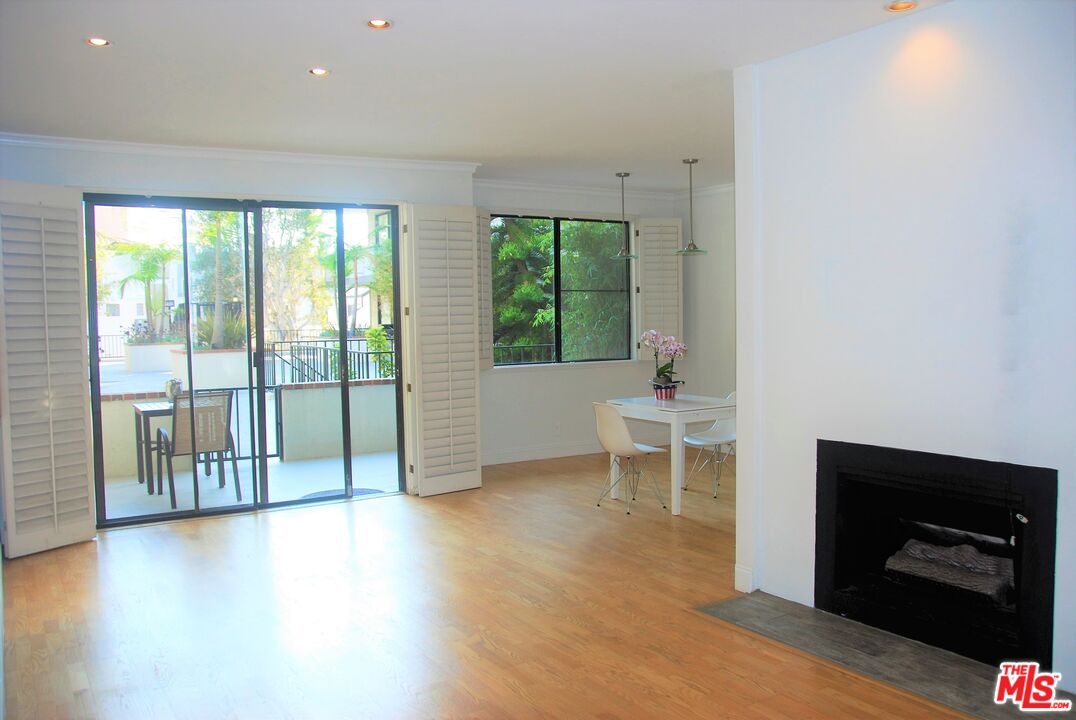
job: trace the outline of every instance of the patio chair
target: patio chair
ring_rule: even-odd
[[[196,449],[198,456],[204,456],[207,475],[211,473],[211,461],[215,455],[218,467],[218,481],[220,489],[225,486],[224,455],[230,455],[234,475],[236,502],[242,500],[235,446],[230,429],[232,392],[228,391],[212,391],[194,394],[194,430],[196,434],[192,443],[191,396],[189,392],[178,394],[173,405],[171,432],[161,427],[157,432],[157,462],[158,494],[162,493],[162,461],[166,465],[172,510],[177,508],[173,467],[173,458],[179,456],[190,456]],[[192,463],[197,463],[198,457],[192,457]]]

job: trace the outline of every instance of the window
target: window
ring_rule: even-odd
[[[394,260],[392,244],[391,224],[392,218],[390,211],[371,214],[372,227],[370,236],[374,245],[370,253],[372,268],[372,283],[369,290],[374,297],[371,322],[381,325],[391,324],[393,315],[392,304],[392,294],[384,289],[392,287],[391,278],[386,275],[385,269],[393,267]]]
[[[120,303],[106,303],[104,306],[104,313],[103,313],[105,317],[120,317]]]
[[[375,245],[379,245],[391,242],[391,212],[372,213],[372,218],[373,230],[372,235]]]
[[[630,359],[630,263],[613,259],[624,243],[624,226],[619,222],[496,215],[491,217],[492,290],[494,365],[500,365]]]
[[[145,307],[144,303],[136,303],[135,308],[135,313],[136,317],[141,318],[146,317]]]

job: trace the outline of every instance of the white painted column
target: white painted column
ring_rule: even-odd
[[[744,66],[734,71],[736,289],[737,476],[736,481],[736,550],[734,584],[738,591],[749,592],[761,586],[761,575],[757,499],[761,477],[758,448],[761,398],[757,368],[762,359],[758,328],[763,291],[756,271],[762,250],[760,241],[762,219],[758,191],[761,180],[757,171],[759,160],[759,80],[757,66]]]

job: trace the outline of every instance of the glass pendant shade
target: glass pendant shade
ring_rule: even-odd
[[[684,247],[676,251],[676,254],[681,255],[696,255],[707,254],[707,250],[700,248],[692,241]]]
[[[706,254],[707,251],[697,246],[694,240],[693,199],[693,165],[698,163],[698,159],[684,159],[683,163],[688,165],[689,171],[689,230],[690,228],[689,242],[682,248],[677,250],[675,254],[682,255],[697,255]]]
[[[637,255],[631,253],[630,244],[630,235],[628,225],[626,222],[625,201],[625,178],[631,175],[627,172],[619,172],[615,175],[620,178],[621,188],[622,214],[622,226],[624,235],[622,248],[613,256],[609,259],[620,260],[627,260],[638,259]]]

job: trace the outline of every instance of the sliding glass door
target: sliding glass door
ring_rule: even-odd
[[[266,503],[346,495],[343,394],[341,390],[339,300],[337,239],[339,234],[338,209],[314,207],[263,207],[259,211],[261,233],[255,256],[261,303],[257,326],[265,351],[264,373],[259,374],[259,396],[267,407],[275,410],[276,456],[263,458],[262,493]],[[267,412],[266,443],[270,443],[270,424]]]
[[[101,525],[400,490],[403,478],[398,453],[400,395],[396,379],[399,355],[392,333],[396,305],[395,208],[87,195],[89,318],[98,516]]]

